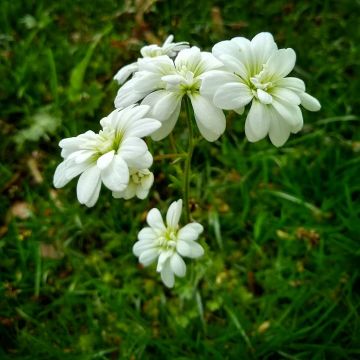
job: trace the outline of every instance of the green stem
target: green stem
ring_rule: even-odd
[[[190,188],[191,166],[191,161],[194,148],[193,125],[193,113],[190,100],[187,96],[185,99],[186,114],[186,118],[188,129],[189,134],[188,141],[188,145],[187,156],[185,160],[184,173],[184,186],[183,193],[184,191],[185,214],[185,219],[186,223],[190,223],[190,207],[189,198]]]
[[[175,153],[171,154],[162,154],[154,156],[154,161],[157,161],[165,159],[172,159],[185,158],[187,157],[187,153]]]

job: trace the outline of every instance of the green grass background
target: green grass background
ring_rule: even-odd
[[[0,0],[0,215],[0,359],[360,359],[359,296],[360,173],[359,168],[359,74],[360,42],[358,18],[359,1],[202,0],[90,1]],[[156,182],[148,199],[127,201],[112,199],[110,192],[103,189],[99,202],[91,210],[79,205],[75,193],[76,180],[60,191],[52,188],[52,176],[60,158],[58,140],[90,129],[99,130],[98,121],[112,110],[117,87],[111,78],[122,65],[136,60],[140,46],[173,33],[178,41],[185,40],[208,51],[215,42],[237,36],[252,37],[260,31],[272,31],[279,46],[295,48],[298,58],[294,74],[306,82],[308,91],[320,100],[323,109],[317,113],[304,112],[305,128],[278,150],[266,140],[251,145],[244,138],[244,117],[229,113],[227,133],[215,144],[200,142],[194,153],[192,187],[193,217],[206,227],[201,242],[206,249],[205,257],[189,263],[187,278],[178,280],[174,289],[168,290],[162,285],[154,268],[142,269],[130,251],[149,209],[156,206],[164,211],[170,202],[181,197],[182,162],[155,161]],[[179,151],[186,145],[184,121],[180,119],[174,135]],[[155,155],[171,152],[169,140],[148,144]]]

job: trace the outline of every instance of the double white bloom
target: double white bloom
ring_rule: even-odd
[[[133,248],[133,252],[144,266],[148,266],[157,260],[157,272],[160,272],[162,280],[167,287],[173,287],[175,280],[175,275],[179,277],[185,276],[186,270],[186,265],[182,257],[197,258],[203,255],[204,251],[201,245],[196,242],[199,236],[203,231],[202,225],[195,222],[190,223],[179,229],[179,222],[182,210],[182,199],[172,203],[167,212],[165,225],[159,210],[155,208],[151,209],[147,216],[147,222],[149,226],[142,229],[138,235],[138,239]]]
[[[296,133],[303,127],[302,113],[299,107],[300,104],[310,111],[316,111],[320,109],[320,102],[305,92],[305,85],[303,81],[294,77],[285,77],[293,70],[296,59],[296,55],[293,49],[278,49],[271,33],[260,33],[251,40],[241,37],[237,37],[230,40],[220,42],[213,47],[212,54],[225,64],[224,70],[213,71],[205,74],[200,89],[201,93],[210,97],[218,108],[229,110],[234,110],[241,114],[247,104],[252,103],[245,125],[245,132],[249,141],[254,142],[264,138],[268,133],[272,143],[276,146],[280,146],[284,144],[291,133]]]
[[[154,180],[154,176],[152,172],[148,169],[137,169],[129,168],[130,173],[129,184],[123,191],[119,192],[113,192],[113,198],[123,198],[126,200],[130,199],[136,196],[137,198],[141,199],[145,199],[148,195],[150,189],[153,184]]]
[[[133,78],[124,84],[119,90],[114,104],[118,108],[124,107],[142,100],[142,104],[151,105],[150,116],[162,121],[162,127],[151,136],[155,140],[160,140],[166,137],[173,129],[179,116],[182,98],[186,95],[190,98],[194,111],[195,119],[201,134],[207,141],[216,141],[224,131],[226,126],[225,115],[211,100],[200,93],[200,87],[203,79],[209,71],[220,68],[224,65],[210,53],[201,51],[196,47],[180,50],[174,61],[167,55],[152,58],[138,59],[138,69]]]
[[[167,55],[170,57],[175,57],[177,53],[181,50],[189,47],[188,43],[186,42],[173,43],[174,38],[171,34],[165,41],[163,45],[161,46],[153,44],[144,47],[140,50],[141,54],[144,58],[151,58],[163,55]],[[134,62],[121,68],[113,78],[118,81],[119,85],[120,84],[124,83],[132,74],[138,70],[138,62]]]
[[[64,159],[58,166],[54,175],[54,186],[60,188],[64,186],[75,177],[80,175],[77,185],[77,196],[80,203],[90,207],[94,205],[98,199],[102,183],[113,192],[114,197],[121,197],[128,198],[136,195],[140,198],[144,198],[152,184],[153,178],[148,169],[152,164],[153,159],[145,142],[141,139],[158,129],[162,125],[159,121],[149,117],[145,117],[149,111],[149,107],[145,105],[136,106],[132,105],[122,110],[114,110],[111,114],[100,121],[102,128],[99,133],[89,131],[76,137],[67,138],[60,141],[59,145],[62,149],[61,155]]]

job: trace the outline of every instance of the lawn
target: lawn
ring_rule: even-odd
[[[358,23],[359,5],[357,1],[203,0],[87,1],[1,0],[0,6],[0,226],[0,359],[192,359],[360,359],[360,246],[360,184],[359,77],[360,35]],[[181,197],[182,161],[174,161],[161,155],[172,152],[170,139],[159,142],[147,141],[154,156],[155,184],[146,200],[116,200],[104,188],[96,206],[89,209],[79,204],[76,198],[76,180],[59,191],[52,186],[52,178],[60,157],[59,140],[91,129],[98,132],[100,119],[112,111],[118,85],[112,78],[120,67],[137,59],[141,47],[149,43],[161,43],[168,34],[175,34],[175,41],[187,41],[208,51],[216,42],[238,36],[252,37],[262,31],[271,31],[280,47],[291,47],[297,52],[297,64],[293,73],[305,81],[309,92],[321,101],[322,109],[314,114],[303,110],[305,127],[281,148],[276,148],[267,140],[249,144],[244,135],[245,115],[229,114],[226,133],[215,143],[200,141],[194,151],[191,196],[193,218],[202,223],[205,229],[200,241],[205,249],[205,256],[189,263],[187,277],[177,280],[174,289],[164,288],[154,267],[142,268],[131,250],[149,209],[157,207],[164,211],[171,202]],[[178,150],[186,147],[185,119],[181,118],[174,134]]]

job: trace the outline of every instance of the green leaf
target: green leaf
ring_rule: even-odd
[[[68,94],[70,101],[76,101],[83,86],[83,84],[85,73],[88,67],[93,54],[102,37],[104,36],[112,30],[112,25],[105,27],[102,33],[95,35],[93,43],[89,46],[83,59],[75,66],[71,72],[70,78],[70,82]]]

